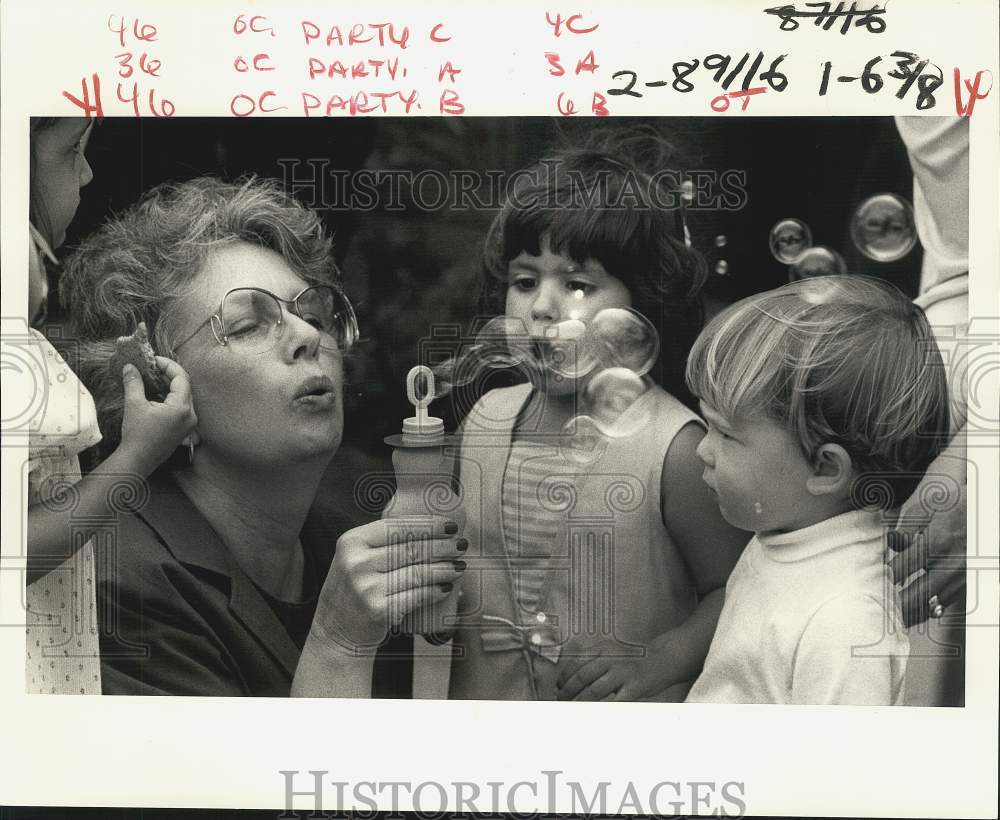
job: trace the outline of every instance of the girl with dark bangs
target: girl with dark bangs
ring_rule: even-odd
[[[498,314],[505,345],[529,378],[525,384],[489,391],[465,417],[458,469],[467,511],[468,567],[461,592],[449,697],[478,699],[683,700],[705,657],[720,612],[726,579],[749,536],[725,523],[703,481],[696,450],[705,432],[701,419],[684,404],[683,362],[702,321],[698,294],[706,278],[703,260],[690,249],[677,176],[658,162],[664,142],[643,134],[616,142],[613,149],[566,149],[519,173],[486,239],[483,307]],[[657,328],[667,343],[657,346]]]
[[[659,154],[645,160],[659,169],[651,173],[601,150],[570,150],[546,159],[517,174],[504,207],[492,225],[484,249],[485,280],[481,301],[482,313],[504,314],[510,262],[523,251],[537,256],[545,236],[553,249],[571,259],[594,259],[625,284],[630,293],[631,306],[657,328],[663,343],[652,373],[658,383],[690,407],[696,406],[683,378],[687,354],[705,320],[699,295],[708,275],[703,258],[689,247],[679,173],[657,166],[664,161],[665,145]],[[621,151],[635,146],[619,145]]]

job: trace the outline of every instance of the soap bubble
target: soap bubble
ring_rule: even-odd
[[[659,339],[653,324],[633,309],[613,308],[599,311],[588,324],[578,318],[571,318],[549,326],[539,335],[529,333],[523,320],[505,316],[495,317],[484,325],[471,344],[465,344],[456,356],[435,366],[436,398],[441,398],[456,388],[483,382],[494,370],[517,369],[532,382],[540,384],[553,375],[556,381],[583,379],[598,369],[627,368],[640,377],[651,371],[659,352]]]
[[[488,375],[490,371],[502,369],[519,368],[527,372],[539,366],[534,358],[530,339],[521,320],[500,316],[489,321],[482,328],[471,343],[463,346],[457,355],[433,367],[436,385],[435,398],[441,398],[457,387],[465,387]]]
[[[479,369],[484,367],[495,368],[531,367],[537,365],[530,335],[521,319],[504,316],[498,316],[487,322],[477,333],[473,344],[464,352],[464,356],[475,360]]]
[[[907,255],[918,242],[912,207],[908,201],[895,194],[883,193],[872,196],[860,204],[852,217],[850,229],[853,242],[859,251],[872,260],[885,263],[895,261]]]
[[[573,417],[564,427],[560,445],[561,456],[578,465],[593,464],[604,455],[611,440],[631,437],[649,426],[650,416],[647,403],[640,401],[650,387],[637,373],[626,368],[619,367],[602,370],[590,379],[583,391],[582,414]]]
[[[561,457],[574,464],[582,466],[590,465],[601,459],[607,450],[608,444],[608,438],[593,418],[588,415],[578,415],[569,420],[563,428],[559,441],[559,452]]]
[[[613,367],[601,371],[588,382],[583,394],[583,400],[590,415],[606,436],[613,437],[628,435],[635,431],[635,420],[630,418],[630,424],[624,424],[626,414],[646,391],[648,386],[637,373],[625,367]]]
[[[790,280],[802,279],[823,276],[846,274],[847,270],[846,264],[840,254],[826,246],[817,246],[808,249],[789,267],[789,276]]]
[[[652,369],[659,352],[659,338],[655,328],[643,315],[629,308],[610,308],[599,311],[589,325],[590,353],[605,368],[627,368],[642,377]]]
[[[593,354],[592,338],[588,332],[587,324],[576,318],[571,318],[547,327],[540,342],[536,342],[542,361],[550,371],[567,378],[577,379],[590,373],[598,363]]]
[[[812,235],[808,226],[802,221],[792,218],[788,218],[779,221],[771,229],[769,239],[770,250],[775,259],[783,264],[793,264],[812,244]]]

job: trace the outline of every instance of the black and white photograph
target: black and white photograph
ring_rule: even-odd
[[[1000,11],[983,0],[949,3],[621,4],[473,7],[432,3],[129,3],[119,7],[11,0],[0,9],[2,132],[2,554],[0,558],[0,816],[20,817],[332,816],[336,813],[569,815],[995,817],[998,759],[1000,393],[997,231]]]
[[[43,693],[199,696],[287,696],[961,706],[964,694],[962,564],[943,559],[966,552],[959,442],[965,415],[961,373],[950,373],[935,341],[968,321],[968,121],[942,118],[656,119],[570,124],[547,118],[344,122],[36,118],[31,120],[32,323],[54,390],[33,434],[28,506],[28,690]],[[837,158],[855,156],[850,174]]]

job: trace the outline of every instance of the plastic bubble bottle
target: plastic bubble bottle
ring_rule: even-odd
[[[402,433],[387,437],[385,441],[393,447],[392,460],[396,478],[396,491],[382,513],[382,519],[392,519],[394,523],[390,536],[392,542],[417,544],[432,534],[428,516],[441,516],[457,523],[460,533],[464,529],[465,515],[460,499],[452,488],[452,458],[447,454],[443,420],[427,415],[427,408],[434,396],[434,373],[426,366],[416,366],[409,371],[406,382],[408,399],[415,408],[415,416],[403,420]],[[430,644],[441,644],[449,639],[453,630],[461,583],[456,581],[448,597],[441,602],[415,610],[403,619],[402,628],[404,632],[425,637]],[[418,396],[418,380],[423,380],[423,389]]]

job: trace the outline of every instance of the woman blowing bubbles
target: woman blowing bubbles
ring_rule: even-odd
[[[104,693],[288,696],[297,667],[312,671],[329,666],[331,656],[363,657],[337,681],[327,681],[328,694],[369,695],[372,653],[388,629],[412,609],[444,597],[459,574],[452,561],[462,555],[452,522],[434,519],[434,537],[409,550],[385,547],[388,522],[377,522],[342,535],[332,556],[335,536],[309,515],[321,477],[340,445],[342,433],[342,358],[358,335],[353,310],[339,289],[331,242],[318,217],[270,184],[253,180],[234,185],[207,178],[155,188],[137,206],[111,220],[82,246],[67,270],[64,286],[84,344],[83,378],[93,392],[105,429],[114,430],[121,410],[121,386],[107,371],[108,339],[131,332],[140,321],[147,322],[156,350],[169,353],[189,374],[197,425],[192,449],[151,476],[147,502],[121,519],[113,555],[103,557],[98,584]]]

